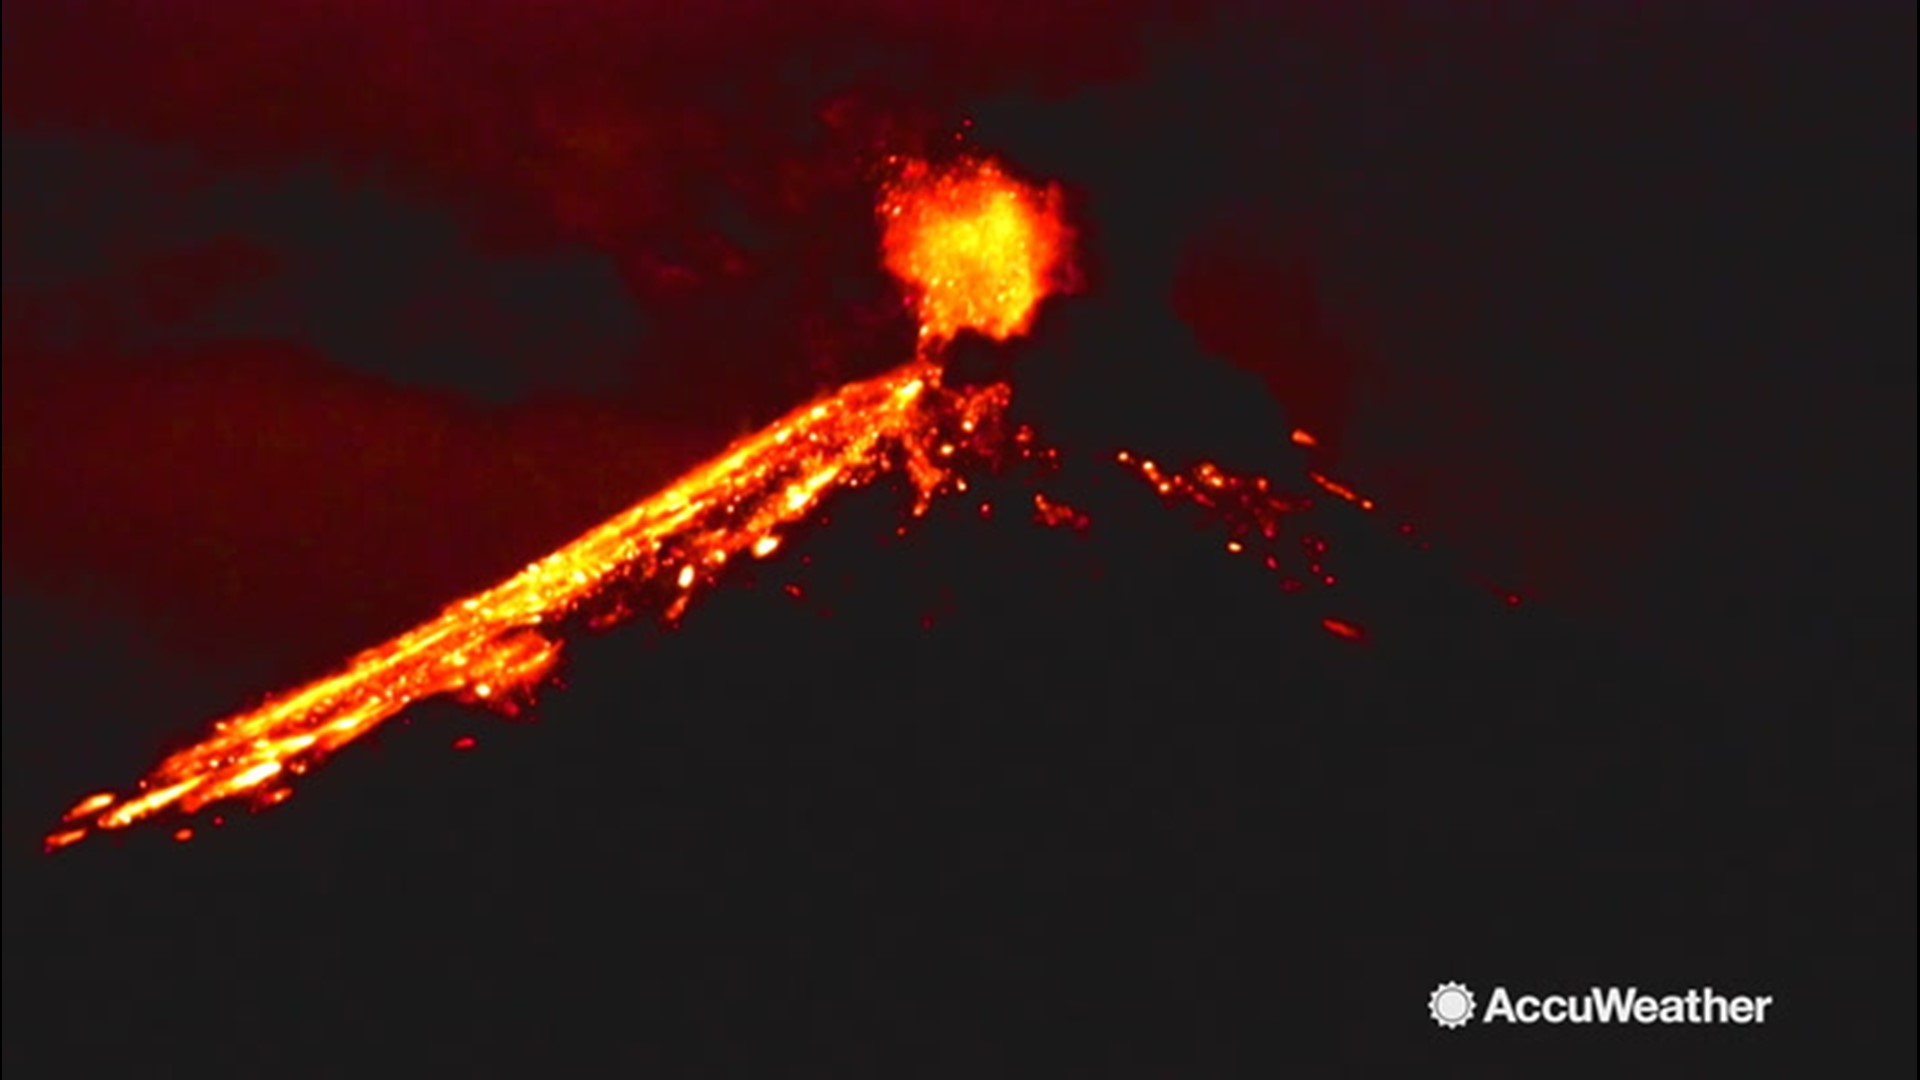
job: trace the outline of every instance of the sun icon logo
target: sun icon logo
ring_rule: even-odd
[[[1472,1017],[1476,1006],[1474,996],[1468,988],[1458,982],[1445,982],[1436,987],[1429,996],[1429,1011],[1433,1020],[1442,1028],[1455,1029],[1465,1026]]]

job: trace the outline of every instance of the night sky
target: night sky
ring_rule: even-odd
[[[1434,541],[1432,574],[1511,589],[1588,643],[1584,686],[1630,668],[1685,682],[1702,761],[1813,769],[1764,811],[1798,851],[1865,844],[1876,870],[1829,878],[1821,912],[1910,910],[1913,875],[1913,11],[1900,5],[939,3],[672,5],[648,3],[40,3],[5,7],[4,526],[8,892],[68,798],[133,779],[159,750],[255,694],[311,676],[569,539],[804,398],[905,359],[914,330],[876,256],[872,165],[880,154],[950,148],[957,132],[1026,175],[1061,183],[1082,239],[1085,291],[1043,311],[1025,395],[1034,422],[1072,454],[1154,442],[1338,474]],[[713,612],[690,644],[598,648],[570,683],[620,670],[619,701],[652,693],[649,663],[690,671],[747,647],[779,649],[778,619]],[[354,781],[388,793],[419,767],[471,799],[436,728],[431,751],[387,748]],[[949,568],[960,582],[1061,555],[1051,549]],[[886,616],[850,601],[853,640],[889,641]],[[1396,753],[1387,736],[1373,750],[1319,748],[1357,773]],[[333,837],[311,821],[273,842],[270,815],[248,849]],[[1263,450],[1298,425],[1320,438],[1311,454]],[[527,753],[563,721],[556,716],[506,738]],[[8,995],[42,993],[17,969],[10,911]],[[1839,842],[1794,810],[1815,803],[1846,832]],[[565,723],[589,726],[612,707],[574,704]],[[1766,864],[1773,847],[1746,836],[1727,844]],[[479,829],[438,808],[435,829]]]

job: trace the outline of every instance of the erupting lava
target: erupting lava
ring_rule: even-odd
[[[961,330],[972,329],[999,341],[1028,330],[1041,299],[1071,286],[1070,233],[1064,222],[1057,189],[1034,190],[1013,180],[991,161],[965,160],[943,169],[918,161],[895,162],[899,173],[881,194],[885,267],[916,292],[923,349],[952,338]]]
[[[558,663],[563,634],[584,622],[599,627],[656,604],[670,621],[736,557],[766,558],[779,549],[783,531],[802,521],[828,496],[897,472],[917,493],[910,514],[920,516],[937,495],[967,489],[961,467],[1011,453],[1053,460],[1024,427],[1006,438],[1000,421],[1012,393],[1004,383],[963,390],[942,386],[939,347],[965,328],[1002,340],[1029,328],[1041,299],[1069,285],[1071,242],[1056,192],[1023,186],[989,161],[969,160],[945,168],[903,161],[879,200],[886,265],[912,289],[921,325],[918,355],[901,369],[847,386],[785,416],[654,495],[485,592],[454,603],[426,624],[353,658],[338,672],[217,723],[206,737],[160,762],[132,794],[99,793],[78,802],[46,844],[50,850],[169,811],[191,812],[218,800],[244,796],[272,805],[291,793],[286,782],[416,702],[443,694],[511,713],[527,700]],[[1124,451],[1117,457],[1167,496],[1205,506],[1229,526],[1231,553],[1276,540],[1280,515],[1304,504],[1305,496],[1282,495],[1265,478],[1233,476],[1208,463],[1174,476]],[[1082,529],[1089,523],[1076,509],[1035,493],[1036,521]],[[1326,545],[1308,537],[1309,569],[1326,586],[1334,583],[1319,564]],[[1317,475],[1321,487],[1368,510],[1372,503]],[[1360,628],[1328,618],[1328,632],[1358,640]]]

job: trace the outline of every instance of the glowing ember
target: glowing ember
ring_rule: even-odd
[[[1329,617],[1322,620],[1322,626],[1330,633],[1348,640],[1358,641],[1364,639],[1364,631],[1358,625],[1339,619]]]
[[[88,835],[88,830],[83,828],[58,831],[46,837],[45,846],[48,851],[58,850],[77,842]]]
[[[898,177],[883,193],[880,208],[885,266],[915,291],[923,343],[938,344],[969,328],[1000,341],[1029,329],[1040,299],[1067,286],[1071,237],[1063,218],[1057,189],[1036,190],[1011,178],[990,161],[967,160],[943,169],[919,161],[898,163]]]
[[[1034,498],[1035,510],[1034,521],[1050,527],[1070,527],[1077,530],[1085,530],[1090,523],[1089,518],[1069,505],[1050,499],[1042,493],[1035,493]]]
[[[1318,473],[1309,473],[1310,478],[1326,491],[1367,511],[1371,511],[1376,508],[1373,500],[1362,496],[1343,484],[1334,481]]]

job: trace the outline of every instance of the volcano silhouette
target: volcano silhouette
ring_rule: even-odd
[[[5,350],[5,1072],[8,1077],[1215,1078],[1914,1075],[1914,919],[1912,5],[1017,4],[657,5],[574,0],[565,4],[255,4],[6,6]],[[1030,181],[1060,186],[1083,281],[1011,348],[956,343],[949,378],[1012,384],[1011,414],[1061,457],[983,473],[913,522],[888,482],[830,498],[765,559],[733,559],[672,629],[645,618],[567,640],[555,685],[516,721],[432,700],[340,751],[267,814],[224,803],[41,850],[76,800],[131,782],[254,694],[292,685],[514,571],[803,400],[908,362],[920,331],[886,271],[869,156],[939,156],[972,141]],[[1765,1026],[1486,1024],[1492,995],[1708,988],[1777,998]],[[1281,520],[1274,569],[1206,509],[1156,492],[1143,462],[1181,473],[1205,461],[1313,500]],[[1481,1014],[1451,1031],[1428,1009],[1473,994]],[[1381,500],[1372,513],[1331,494],[1310,469]],[[1518,607],[1478,578],[1529,589]]]
[[[952,379],[1012,378],[1016,411],[1063,451],[1057,473],[1012,466],[898,534],[903,494],[884,485],[838,497],[781,555],[722,586],[674,629],[642,624],[574,642],[563,686],[544,695],[534,724],[481,724],[452,704],[415,709],[411,723],[343,753],[306,797],[184,849],[153,836],[66,857],[8,902],[10,922],[36,929],[32,979],[47,1021],[38,1035],[75,1067],[137,1047],[200,1072],[333,1074],[386,1061],[463,1074],[560,1070],[591,1060],[674,1075],[1024,1075],[1052,1060],[1110,1075],[1233,1075],[1250,1061],[1396,1063],[1433,1052],[1422,979],[1655,982],[1778,976],[1780,960],[1753,948],[1754,901],[1771,889],[1767,822],[1781,812],[1726,753],[1738,741],[1708,692],[1532,604],[1515,610],[1379,515],[1328,497],[1288,521],[1282,539],[1323,538],[1338,585],[1282,589],[1278,576],[1225,551],[1218,522],[1164,500],[1111,458],[1118,446],[1179,466],[1208,459],[1314,492],[1281,410],[1254,384],[1151,320],[1068,306],[1014,351],[963,341],[949,363]],[[1084,514],[1084,526],[1034,523],[1036,489]],[[454,731],[478,732],[476,753],[447,752]],[[1327,632],[1329,618],[1363,629],[1362,641]]]

